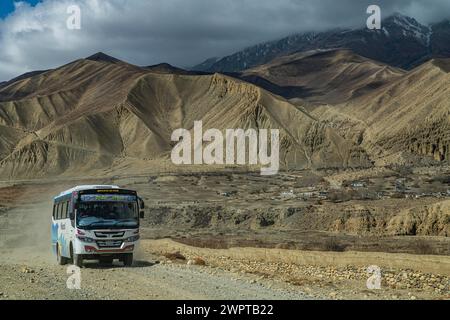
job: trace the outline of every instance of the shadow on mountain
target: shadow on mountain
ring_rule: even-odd
[[[306,98],[311,97],[317,95],[315,91],[310,89],[305,86],[284,86],[278,85],[262,77],[255,75],[243,75],[239,73],[224,73],[227,75],[236,78],[240,79],[247,82],[258,86],[266,90],[275,94],[283,97],[287,99],[298,98]]]

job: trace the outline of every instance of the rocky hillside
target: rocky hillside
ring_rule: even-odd
[[[57,69],[28,74],[6,83],[0,89],[0,175],[4,178],[30,177],[60,175],[87,175],[104,170],[115,170],[118,166],[126,172],[133,171],[165,170],[171,165],[170,154],[175,144],[171,139],[172,131],[181,128],[192,130],[195,121],[203,121],[203,129],[216,128],[220,130],[243,128],[268,129],[280,129],[280,167],[300,169],[384,166],[392,164],[420,165],[447,163],[450,158],[449,59],[433,59],[408,73],[362,57],[348,50],[327,50],[296,54],[276,59],[265,65],[251,69],[239,75],[243,80],[223,74],[198,74],[184,71],[165,64],[143,68],[134,66],[101,53],[68,64]],[[288,100],[276,94],[284,95]]]
[[[450,60],[435,59],[417,68],[391,84],[367,95],[354,100],[341,109],[345,113],[358,118],[367,125],[363,139],[365,147],[374,159],[384,156],[388,153],[399,162],[412,164],[416,161],[409,155],[420,156],[426,156],[438,162],[449,161],[450,157],[450,106],[449,102],[450,92]]]
[[[372,91],[389,83],[400,77],[406,72],[366,58],[344,49],[324,50],[304,52],[276,58],[268,63],[245,71],[237,75],[241,79],[253,83],[288,99],[300,98],[313,103],[323,103],[334,104],[344,102]]]
[[[360,166],[369,166],[370,162],[362,149],[353,142],[339,135],[334,129],[310,116],[306,111],[254,85],[219,74],[209,75],[185,75],[157,72],[144,68],[140,68],[101,54],[97,54],[89,58],[78,60],[63,67],[13,82],[0,89],[0,173],[2,177],[28,177],[67,174],[78,175],[113,167],[119,160],[124,167],[128,162],[138,160],[142,170],[151,169],[151,165],[146,161],[166,161],[175,143],[170,140],[173,130],[180,128],[192,129],[194,121],[202,120],[204,129],[253,128],[279,129],[281,142],[280,162],[282,166],[301,168]]]

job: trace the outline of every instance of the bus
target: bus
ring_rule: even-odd
[[[85,260],[97,260],[103,264],[112,264],[116,258],[126,266],[131,266],[133,262],[133,255],[140,239],[140,219],[144,218],[144,203],[136,191],[123,189],[114,185],[83,185],[64,191],[54,198],[51,234],[53,252],[56,256],[57,262],[61,265],[72,263],[81,268]]]

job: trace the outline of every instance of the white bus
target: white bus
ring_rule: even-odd
[[[84,260],[97,260],[101,263],[112,264],[114,259],[118,259],[126,266],[131,266],[133,261],[133,254],[137,246],[140,236],[140,218],[144,218],[144,202],[140,199],[135,191],[122,189],[117,186],[109,185],[89,185],[85,186],[79,186],[65,191],[54,198],[52,221],[52,246],[58,262],[61,266],[70,262],[81,267]]]

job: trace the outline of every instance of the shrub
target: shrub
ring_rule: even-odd
[[[176,252],[172,253],[168,253],[164,254],[164,258],[165,257],[170,260],[186,260],[186,257],[184,256],[179,252]]]
[[[334,237],[330,237],[329,239],[328,237],[324,243],[324,250],[326,251],[341,252],[345,251],[346,246],[342,244],[340,244],[338,240]]]

